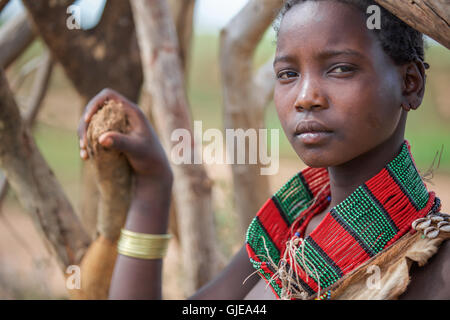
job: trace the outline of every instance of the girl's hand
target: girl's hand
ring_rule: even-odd
[[[148,184],[160,186],[165,186],[171,188],[173,177],[169,162],[156,134],[151,125],[142,112],[136,105],[115,91],[110,89],[104,89],[89,101],[81,118],[78,129],[78,135],[80,139],[80,157],[84,160],[88,160],[87,143],[87,129],[91,120],[93,115],[102,107],[107,100],[114,100],[122,103],[124,110],[128,117],[130,128],[129,133],[125,134],[113,131],[107,132],[103,134],[99,137],[99,142],[103,147],[114,149],[124,153],[128,160],[132,168],[138,184]]]

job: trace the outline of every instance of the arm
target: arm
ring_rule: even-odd
[[[129,122],[129,132],[125,134],[113,131],[106,132],[99,137],[99,143],[104,147],[122,152],[126,157],[132,170],[133,178],[133,191],[130,206],[124,228],[136,232],[155,234],[167,234],[168,215],[173,177],[168,160],[155,132],[139,108],[124,97],[112,90],[105,89],[93,98],[88,104],[79,125],[78,132],[80,139],[80,155],[83,160],[88,160],[86,132],[93,115],[103,106],[105,101],[110,99],[120,102]],[[113,299],[161,299],[161,277],[162,259],[148,260],[138,259],[118,254],[111,282],[109,297]]]
[[[92,117],[108,98],[121,102],[129,119],[131,129],[127,135],[116,132],[108,132],[99,137],[99,141],[104,147],[116,149],[124,153],[133,171],[134,179],[134,190],[124,229],[131,231],[154,234],[167,234],[168,215],[173,177],[168,160],[155,132],[138,107],[114,91],[105,89],[91,100],[86,107],[78,129],[80,140],[80,155],[83,160],[89,159],[86,150],[87,141],[86,130]],[[161,299],[161,291],[162,259],[148,260],[132,258],[118,254],[111,282],[109,299]],[[236,255],[228,266],[213,280],[193,295],[190,299],[243,299],[258,280],[258,276],[250,277],[243,286],[243,280],[255,270],[251,265],[244,246]]]
[[[134,258],[118,254],[114,270],[111,281],[109,296],[110,299],[161,299],[162,259],[147,260]],[[170,203],[170,188],[162,189],[157,186],[148,185],[145,181],[136,183],[134,196],[130,206],[125,226],[125,229],[132,231],[153,234],[163,234],[167,233],[168,216],[168,211]]]
[[[411,281],[406,292],[399,297],[400,300],[413,300],[417,299],[426,300],[450,300],[450,273],[448,272],[450,269],[450,240],[445,240],[441,245],[438,251],[423,267],[419,267],[414,263],[411,267],[410,273],[411,275]]]
[[[237,253],[228,265],[216,278],[212,280],[188,299],[199,300],[207,299],[216,300],[239,300],[244,298],[256,284],[259,280],[259,276],[255,275],[252,276],[246,280],[245,284],[242,284],[244,280],[255,271],[250,262],[245,246],[243,246]]]

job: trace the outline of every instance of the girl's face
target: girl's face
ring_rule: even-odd
[[[274,96],[277,112],[286,135],[296,152],[305,164],[312,167],[324,167],[341,165],[374,148],[391,137],[404,123],[406,116],[401,106],[402,100],[402,78],[398,68],[384,51],[375,36],[366,26],[366,17],[357,9],[349,5],[333,1],[307,1],[290,9],[283,18],[279,31],[274,68],[277,78]],[[298,133],[305,131],[329,131],[314,135]],[[321,126],[309,125],[304,122],[318,121]]]

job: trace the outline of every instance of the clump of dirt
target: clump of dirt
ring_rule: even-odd
[[[110,157],[116,157],[120,155],[118,153],[104,147],[99,144],[98,139],[104,132],[115,131],[122,133],[127,133],[129,129],[127,116],[122,106],[122,102],[117,102],[113,100],[108,100],[103,107],[94,114],[92,118],[87,131],[88,143],[88,151],[90,157],[103,156],[107,155]]]

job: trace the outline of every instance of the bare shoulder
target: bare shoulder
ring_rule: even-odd
[[[418,267],[415,263],[411,268],[411,281],[406,292],[399,299],[443,299],[447,300],[450,299],[450,273],[447,271],[450,270],[450,240],[446,240],[441,245],[437,252],[428,262],[424,267]]]

